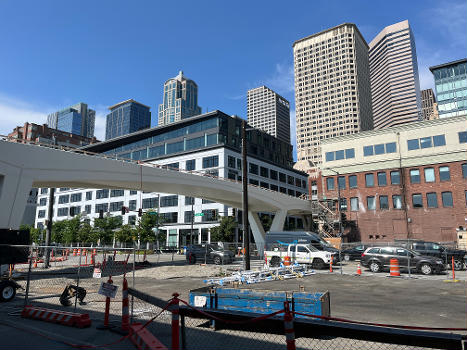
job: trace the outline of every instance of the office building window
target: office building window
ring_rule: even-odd
[[[173,195],[171,196],[165,196],[160,198],[160,207],[169,207],[178,206],[178,195]]]
[[[343,211],[347,211],[347,199],[345,198],[341,198],[340,201],[340,210]]]
[[[396,209],[402,209],[402,199],[401,195],[394,195],[392,196],[393,204],[393,208]]]
[[[411,183],[416,184],[420,183],[420,173],[419,169],[411,169],[410,172],[410,177]]]
[[[261,166],[260,169],[260,175],[263,177],[269,178],[269,169]]]
[[[47,203],[47,198],[41,198],[39,201],[39,206],[45,206]]]
[[[218,155],[215,156],[205,157],[202,159],[203,165],[203,169],[213,167],[217,167],[218,165]]]
[[[294,177],[289,175],[287,177],[287,183],[290,185],[294,185]]]
[[[195,170],[196,166],[195,163],[196,165],[196,160],[194,159],[190,159],[192,160],[187,160],[185,166],[187,171],[191,171]]]
[[[280,187],[280,192],[286,194],[287,193],[287,189],[283,187]]]
[[[39,210],[38,212],[38,216],[36,217],[40,218],[44,218],[46,214],[46,210]]]
[[[249,184],[255,185],[257,186],[259,185],[259,181],[254,179],[249,178],[251,179],[249,179]]]
[[[364,156],[368,156],[379,155],[387,153],[395,153],[397,149],[395,141],[390,143],[373,145],[368,146],[364,146],[363,149]]]
[[[442,146],[446,145],[445,136],[446,135],[435,135],[437,136],[433,136],[433,143],[434,147]]]
[[[96,204],[95,207],[95,213],[99,213],[102,209],[103,212],[107,212],[108,210],[108,203],[99,203],[101,204]]]
[[[90,205],[85,205],[85,209],[84,210],[86,214],[91,214],[92,206]]]
[[[81,201],[82,197],[82,193],[73,193],[75,194],[71,194],[70,199],[71,202],[77,202]]]
[[[265,182],[260,181],[262,182],[260,182],[260,187],[264,188],[269,189],[269,184]]]
[[[346,187],[346,180],[345,176],[338,176],[338,183],[339,189],[345,189]]]
[[[253,163],[249,163],[249,173],[256,175],[258,175],[258,165]]]
[[[461,166],[462,168],[462,172],[463,178],[467,178],[467,163],[463,163]]]
[[[379,198],[380,209],[383,210],[389,209],[389,207],[388,196],[384,195],[380,195]]]
[[[390,142],[392,143],[386,143],[385,145],[386,153],[395,153],[397,150],[396,143],[394,142]]]
[[[109,196],[109,190],[107,189],[100,189],[102,190],[97,190],[96,193],[96,199],[108,198]]]
[[[228,158],[228,167],[235,169],[236,162],[236,158],[232,156],[229,155]]]
[[[41,189],[40,193],[43,194],[47,194],[48,192],[48,188],[41,188]]]
[[[452,192],[442,192],[442,199],[443,207],[453,207],[453,201]]]
[[[422,194],[413,194],[412,196],[412,200],[413,208],[423,208]]]
[[[120,201],[116,202],[111,202],[110,205],[110,212],[114,212],[121,211],[121,209],[123,206],[124,202],[123,201]]]
[[[148,198],[144,198],[142,202],[142,207],[143,209],[156,208],[158,207],[158,197],[152,197]],[[162,199],[165,197],[161,197],[161,208],[162,206]],[[175,197],[177,197],[176,195]]]
[[[424,170],[425,182],[435,182],[435,175],[434,168],[425,168]]]
[[[193,197],[186,196],[185,199],[185,205],[194,205],[195,201],[195,198]]]
[[[124,196],[124,190],[122,189],[113,189],[112,191],[111,189],[110,196],[113,197],[117,197]]]
[[[386,172],[378,172],[377,175],[378,182],[378,186],[385,186],[387,185],[387,181]]]
[[[273,170],[270,170],[270,177],[272,180],[276,180],[278,179],[278,175],[277,171]]]
[[[400,184],[400,172],[398,171],[391,171],[390,174],[391,180],[391,184],[396,185]]]
[[[191,223],[194,217],[193,214],[194,213],[190,210],[191,211],[185,211],[184,214],[184,222],[187,223]]]
[[[357,176],[355,175],[351,175],[348,177],[349,183],[349,188],[356,188],[358,187],[357,180]]]
[[[278,191],[278,186],[276,185],[271,184],[270,187],[271,190],[278,192],[279,190]]]
[[[334,190],[335,188],[334,183],[334,179],[333,177],[329,177],[326,179],[327,189],[328,190]]]
[[[354,148],[350,148],[352,149],[338,150],[339,151],[326,152],[325,157],[326,161],[330,161],[346,159],[350,159],[355,158],[355,152]]]
[[[136,208],[137,202],[136,200],[131,200],[129,201],[129,205],[128,207],[130,211],[134,211],[138,208]]]
[[[285,183],[286,183],[286,175],[283,173],[279,172],[279,181]]]
[[[467,131],[463,131],[465,132],[458,132],[459,142],[460,143],[467,143]]]
[[[433,192],[426,194],[427,206],[429,208],[437,208],[438,206],[437,197],[437,193]]]
[[[288,189],[288,195],[293,196],[295,196],[295,191],[291,189]]]
[[[420,147],[421,149],[430,148],[432,147],[432,138],[430,137],[423,137],[425,138],[420,138]]]
[[[449,166],[441,166],[439,169],[440,182],[441,181],[446,181],[450,180],[450,173]]]
[[[420,148],[419,141],[419,139],[410,139],[412,140],[407,140],[407,144],[409,152],[411,150],[415,150]]]
[[[367,206],[368,210],[376,210],[375,199],[375,197],[373,196],[368,196],[367,199]]]
[[[358,211],[359,209],[359,201],[358,197],[353,197],[351,198],[350,199],[351,211]]]
[[[86,201],[91,200],[92,200],[93,194],[93,192],[91,191],[87,191],[86,194]]]
[[[132,195],[136,195],[137,193],[137,191],[135,190],[130,190],[129,194]]]
[[[128,216],[128,224],[131,225],[135,225],[136,223],[136,217],[135,215],[132,215]]]
[[[177,223],[178,219],[178,212],[170,212],[166,213],[160,213],[160,215],[164,223],[164,224]]]
[[[212,221],[216,221],[218,217],[218,210],[216,209],[207,209],[209,210],[204,210],[201,212],[205,215],[202,216],[202,220],[203,222]]]
[[[64,207],[66,208],[58,208],[57,212],[57,216],[59,217],[68,216],[68,209],[69,211],[68,207]]]
[[[369,173],[365,174],[365,181],[366,187],[373,187],[374,185],[374,174],[372,173]]]
[[[69,203],[69,195],[61,195],[63,196],[59,196],[59,198],[58,203],[61,204]]]

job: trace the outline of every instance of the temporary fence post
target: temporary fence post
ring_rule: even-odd
[[[80,277],[81,260],[81,255],[79,255],[79,260],[77,276],[77,288],[79,287]],[[77,302],[78,297],[78,293],[76,293],[75,298],[74,308],[74,312],[76,312]]]
[[[287,301],[285,302],[284,303],[284,327],[286,339],[286,342],[287,350],[294,350],[296,349],[295,344],[295,336],[294,331],[293,316],[290,311],[289,306],[289,302]]]
[[[103,325],[95,327],[98,328],[96,329],[103,330],[113,328],[109,324],[110,303],[110,297],[107,296],[106,298],[105,305],[105,310],[104,321]],[[113,284],[113,282],[110,274],[107,283],[109,284]]]
[[[123,278],[122,297],[122,325],[121,327],[122,331],[127,332],[129,331],[130,322],[129,317],[129,310],[128,289],[128,284],[126,278],[126,277]],[[107,304],[107,299],[106,302]]]
[[[116,256],[116,250],[114,250],[113,259],[114,263],[115,262]]]
[[[135,250],[133,247],[133,259],[132,276],[132,288],[135,288]],[[134,301],[134,297],[132,294],[131,301],[131,305],[130,324],[133,320],[133,311]]]
[[[28,272],[27,277],[26,289],[25,294],[24,305],[25,307],[28,303],[28,298],[30,283],[30,278],[32,265],[32,261],[34,253],[32,246],[30,249],[30,255]],[[37,262],[36,263],[37,265]]]
[[[454,256],[452,256],[451,266],[452,268],[452,276],[453,282],[456,278],[455,277],[455,265]]]
[[[331,255],[330,263],[330,267],[329,272],[331,272],[332,274],[333,270],[332,266],[333,264],[333,256]]]
[[[185,316],[183,315],[180,316],[181,326],[181,342],[182,350],[185,350],[186,348],[186,333],[185,320]]]
[[[173,298],[171,302],[170,303],[170,310],[172,313],[172,345],[171,349],[174,350],[179,350],[179,341],[180,337],[179,330],[179,300],[178,298],[179,294],[177,293],[173,293]]]

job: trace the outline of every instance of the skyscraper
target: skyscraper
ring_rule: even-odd
[[[432,89],[426,89],[421,91],[422,105],[422,119],[425,120],[429,120],[438,119],[439,117],[436,100]]]
[[[54,113],[48,115],[47,120],[47,124],[49,128],[56,129],[90,138],[94,137],[95,119],[95,111],[88,108],[87,104],[83,103],[79,103],[77,104]]]
[[[193,116],[201,114],[201,109],[198,105],[198,88],[196,83],[192,80],[185,77],[181,70],[177,76],[166,81],[164,85],[163,103],[159,105],[159,114],[158,125],[161,126]]]
[[[306,171],[317,166],[321,163],[321,153],[320,140],[372,129],[373,125],[371,110],[371,99],[369,75],[368,46],[355,24],[345,23],[299,40],[293,44],[294,58],[296,114],[297,142],[297,161],[295,168]]]
[[[247,92],[247,114],[248,124],[288,143],[290,143],[290,104],[287,100],[272,90],[265,86],[262,86],[257,88],[252,89]]]
[[[467,108],[467,58],[431,67],[428,69],[433,73],[435,81],[435,87],[438,104],[439,117],[442,118],[466,114]]]
[[[370,75],[374,128],[378,129],[395,126],[421,119],[421,102],[417,59],[414,38],[407,20],[385,27],[369,44]]]
[[[149,107],[131,99],[120,102],[108,108],[111,112],[106,117],[106,134],[105,138],[106,140],[131,133],[143,129],[151,127],[151,116],[150,107]]]

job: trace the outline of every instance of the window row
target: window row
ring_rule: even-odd
[[[446,144],[445,136],[444,134],[442,135],[438,135],[407,140],[407,146],[409,151],[412,150],[422,149],[434,147],[445,146]]]

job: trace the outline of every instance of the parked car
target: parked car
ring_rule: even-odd
[[[443,259],[444,263],[451,266],[453,256],[454,258],[454,268],[457,270],[462,270],[464,267],[464,258],[467,252],[464,250],[453,249],[448,247],[446,247],[434,242],[430,242],[419,240],[403,240],[398,241],[402,246],[415,251],[423,255],[437,257]]]
[[[389,268],[391,259],[397,259],[401,270],[408,270],[409,263],[410,261],[410,269],[421,273],[425,275],[429,275],[433,273],[442,273],[445,269],[445,265],[442,259],[435,257],[422,255],[412,250],[401,247],[393,246],[386,246],[384,247],[371,247],[366,249],[361,258],[362,265],[369,268],[373,272],[379,272]]]
[[[225,250],[217,245],[213,244],[199,244],[197,245],[191,245],[187,246],[186,253],[186,259],[190,264],[201,263],[209,263],[211,262],[217,265],[224,264],[232,263],[234,261],[235,257],[233,252],[229,250]]]
[[[366,250],[368,246],[366,245],[361,245],[363,244],[345,249],[341,251],[341,258],[346,261],[355,260],[360,260],[361,258],[362,253]]]

